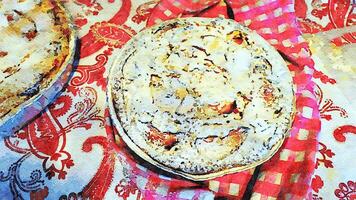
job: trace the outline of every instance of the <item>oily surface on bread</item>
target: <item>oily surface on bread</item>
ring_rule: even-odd
[[[249,166],[267,159],[276,151],[276,145],[280,145],[291,125],[293,119],[294,95],[291,75],[282,58],[261,37],[231,20],[219,19],[187,18],[167,22],[141,32],[125,46],[119,60],[113,67],[111,74],[112,97],[117,117],[124,132],[119,134],[127,136],[126,143],[133,143],[139,150],[138,154],[145,154],[161,165],[184,173],[196,175],[212,173],[236,167]]]
[[[0,102],[0,119],[11,113],[15,112],[19,107],[33,97],[40,93],[41,90],[49,85],[63,64],[69,53],[69,41],[70,39],[69,20],[63,8],[59,6],[58,2],[54,0],[46,0],[40,1],[34,0],[16,1],[4,0],[0,2]]]

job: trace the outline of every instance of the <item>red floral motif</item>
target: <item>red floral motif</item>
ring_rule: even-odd
[[[132,33],[130,28],[126,26],[123,25],[126,21],[128,17],[130,12],[127,11],[131,9],[131,0],[124,0],[123,2],[122,0],[122,5],[118,12],[108,21],[102,23],[106,24],[105,23],[112,25],[111,26],[101,29],[106,29],[106,33],[110,33],[109,35],[119,36],[120,37],[118,38],[110,38],[122,41],[127,41],[127,40],[129,33]],[[106,43],[101,39],[103,39],[103,37],[97,37],[101,35],[96,35],[94,34],[98,34],[98,27],[94,26],[91,27],[94,28],[94,31],[91,29],[86,35],[81,38],[81,42],[80,57],[83,58],[88,56],[98,51],[98,50],[111,43]],[[110,27],[114,25],[118,25],[118,27],[115,27],[115,30]],[[122,36],[124,36],[124,39],[120,38]],[[120,32],[123,34],[118,34]],[[99,39],[100,41],[96,40]],[[111,34],[114,33],[115,32],[115,34]]]
[[[324,183],[320,176],[316,175],[315,176],[312,180],[311,185],[311,186],[314,192],[315,191],[317,193],[319,192],[319,188],[320,190],[324,185]]]
[[[138,199],[137,200],[141,198],[141,194],[140,190],[138,190],[137,186],[132,179],[122,179],[115,188],[115,192],[117,193],[118,197],[122,198],[125,200],[131,195],[129,194],[135,194],[137,190],[138,192],[136,199]]]
[[[332,24],[335,28],[340,28],[344,27],[348,25],[355,25],[356,23],[354,20],[348,20],[355,16],[353,13],[354,6],[350,0],[349,1],[339,0],[329,0],[329,5],[328,3],[329,11],[329,18]],[[342,36],[343,39],[348,43],[355,43],[356,41],[356,36],[350,33]],[[347,24],[351,21],[355,22],[351,24]]]
[[[128,26],[126,25],[119,25],[112,23],[105,22],[101,22],[93,25],[91,28],[93,35],[98,42],[102,42],[110,47],[121,48],[132,36],[136,34],[136,32]]]
[[[44,200],[48,195],[48,187],[46,186],[42,189],[40,189],[35,191],[31,191],[30,194],[30,200]]]
[[[320,142],[319,143],[321,147],[318,152],[322,155],[322,157],[321,159],[319,158],[316,159],[316,163],[315,168],[317,169],[321,162],[322,163],[323,163],[326,168],[333,168],[333,162],[327,158],[331,158],[336,154],[332,152],[331,149],[328,149],[325,144],[324,144]]]
[[[342,183],[339,184],[339,188],[334,191],[335,196],[339,198],[339,200],[354,200],[356,196],[356,182],[350,180],[346,183],[348,184]]]
[[[295,15],[300,18],[305,18],[307,14],[307,5],[305,1],[303,0],[295,0],[295,5],[294,3],[295,9]]]
[[[68,152],[64,150],[66,143],[66,135],[64,129],[49,110],[44,113],[32,123],[23,129],[27,135],[27,141],[30,147],[32,153],[39,158],[44,160],[42,164],[43,168],[46,173],[46,176],[50,179],[58,173],[58,179],[64,179],[66,174],[65,170],[70,168],[72,166],[67,164],[67,162],[72,163],[71,156]]]
[[[347,118],[348,116],[346,110],[338,106],[334,105],[333,101],[330,99],[325,99],[323,103],[324,95],[323,97],[323,92],[320,87],[316,83],[316,89],[315,93],[317,97],[319,106],[320,116],[322,118],[328,120],[328,121],[332,119],[332,115],[327,113],[334,112],[339,112],[340,116],[340,117]]]
[[[340,142],[345,142],[346,140],[345,134],[347,133],[351,133],[356,134],[356,126],[350,125],[343,125],[345,126],[341,126],[334,130],[333,135],[336,140]]]
[[[295,3],[296,12],[298,20],[303,32],[308,33],[314,33],[322,31],[326,31],[331,29],[338,28],[355,25],[356,24],[354,20],[355,16],[353,12],[353,8],[352,1],[346,0],[330,0],[326,3],[324,3],[320,0],[313,0],[311,5],[312,7],[310,14],[320,20],[315,21],[311,19],[307,18],[308,14],[305,8],[305,0],[296,0]],[[332,41],[333,42],[338,45],[349,43],[356,43],[356,33],[348,33]],[[320,25],[323,19],[324,22],[325,18],[329,21],[325,26]]]
[[[320,19],[328,14],[328,3],[323,3],[319,0],[313,0],[311,6],[312,4],[313,10],[311,12],[312,15]]]
[[[86,84],[90,84],[96,82],[96,85],[100,87],[105,91],[106,89],[106,79],[104,78],[105,66],[108,60],[108,56],[112,54],[111,53],[113,49],[111,47],[107,50],[103,52],[105,53],[97,55],[95,59],[97,61],[95,64],[91,65],[79,65],[77,68],[76,73],[78,73],[78,75],[76,75],[72,78],[68,87],[67,86],[67,90],[75,95],[76,95],[79,90],[80,89],[76,86],[80,86],[86,83]]]
[[[103,10],[103,8],[100,3],[96,2],[96,0],[91,1],[89,0],[76,0],[76,3],[79,5],[84,5],[88,8],[86,10],[84,7],[85,13],[86,16],[93,15],[95,16],[98,15],[101,10]]]
[[[137,7],[136,12],[136,14],[132,17],[132,21],[138,24],[142,22],[147,20],[151,12],[156,4],[160,1],[158,0],[154,0],[144,3]]]
[[[101,145],[104,151],[104,155],[98,170],[94,176],[88,184],[84,188],[82,192],[82,197],[85,199],[103,199],[112,181],[114,172],[115,160],[115,154],[110,146],[108,141],[106,137],[100,136],[91,137],[86,140],[83,144],[82,150],[85,152],[91,152],[93,144],[97,144]]]
[[[94,16],[98,15],[101,10],[103,10],[103,8],[100,3],[97,3],[96,0],[74,0],[76,1],[72,1],[77,5],[80,6],[82,11],[83,11],[83,14],[79,14],[79,13],[74,15],[74,24],[80,29],[85,25],[89,22],[88,21],[87,18],[90,16]],[[67,3],[71,1],[68,0],[61,0]]]
[[[66,95],[62,96],[56,101],[36,119],[27,126],[18,132],[15,138],[10,137],[5,139],[5,145],[13,151],[23,154],[31,152],[30,153],[43,160],[42,166],[49,180],[58,174],[58,179],[65,179],[67,172],[65,171],[75,165],[71,157],[70,153],[65,150],[66,145],[67,133],[71,131],[71,129],[83,127],[86,128],[90,128],[88,121],[100,121],[102,127],[104,124],[104,118],[97,115],[101,111],[93,107],[97,100],[97,93],[92,87],[87,87],[79,90],[79,96],[82,97],[82,101],[75,103],[74,106],[75,112],[70,115],[67,120],[68,124],[66,127],[62,125],[57,118],[66,114],[72,105],[72,101],[70,97]],[[20,146],[19,140],[24,140],[28,144],[25,146]]]
[[[88,22],[89,21],[85,18],[76,18],[74,21],[75,25],[80,28],[87,24]]]
[[[331,84],[335,84],[336,82],[336,80],[332,78],[329,77],[322,72],[320,71],[315,70],[313,74],[313,77],[317,79],[320,79],[321,82],[325,84],[329,83]]]
[[[316,23],[316,22],[309,19],[308,19],[300,18],[302,19],[298,19],[300,27],[302,28],[300,29],[304,31],[302,32],[310,33],[312,33],[310,34],[321,32],[319,31],[323,29],[323,28],[320,24]],[[315,76],[314,78],[316,78]]]
[[[79,96],[82,100],[74,105],[74,107],[76,111],[69,115],[67,119],[68,125],[64,129],[67,131],[74,128],[79,128],[81,127],[86,129],[86,130],[90,129],[91,125],[92,124],[88,122],[96,121],[100,121],[100,126],[104,126],[105,121],[103,117],[99,115],[100,111],[98,108],[94,107],[97,101],[97,93],[95,89],[91,87],[86,87],[83,89],[79,90]]]
[[[332,118],[330,114],[325,114],[325,113],[334,111],[338,111],[339,112],[341,117],[346,118],[348,117],[346,110],[338,106],[334,106],[333,103],[333,101],[329,99],[327,99],[324,104],[321,108],[320,110],[320,114],[321,118],[323,118],[329,121],[329,120],[333,119]]]
[[[25,131],[21,130],[20,130],[13,135],[9,137],[4,138],[4,142],[6,147],[17,153],[22,154],[30,153],[31,151],[29,146],[28,148],[28,144],[26,138],[27,138],[27,134]],[[24,145],[21,143],[25,143],[25,145]],[[23,142],[24,141],[26,142]]]
[[[66,114],[69,110],[72,104],[72,99],[71,97],[67,95],[63,95],[63,96],[58,97],[55,102],[51,105],[50,106],[51,113],[56,117],[61,117]]]
[[[97,1],[95,0],[75,0],[75,3],[80,4],[82,4],[88,7],[91,7],[95,4],[99,4],[95,2]]]

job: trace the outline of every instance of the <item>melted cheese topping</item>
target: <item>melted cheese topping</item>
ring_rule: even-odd
[[[221,19],[201,19],[197,18],[193,20],[183,19],[143,31],[130,43],[126,47],[122,60],[114,74],[116,80],[113,93],[118,115],[127,134],[136,145],[157,161],[171,168],[194,174],[203,174],[237,166],[246,165],[257,162],[271,154],[271,150],[285,135],[291,124],[294,99],[291,77],[284,62],[271,48],[261,37],[230,21]]]
[[[0,118],[7,113],[31,97],[37,94],[38,90],[45,86],[43,84],[51,80],[50,72],[54,74],[69,52],[68,41],[67,37],[63,34],[68,25],[67,19],[57,12],[59,8],[54,8],[53,2],[49,1],[30,0],[20,1],[4,0],[0,2],[0,93]],[[45,81],[42,80],[46,77]]]

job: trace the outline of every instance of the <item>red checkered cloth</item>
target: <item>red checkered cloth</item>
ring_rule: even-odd
[[[296,96],[296,107],[297,113],[290,134],[278,152],[267,162],[262,165],[252,192],[252,199],[262,199],[266,200],[277,199],[304,199],[309,188],[310,180],[315,164],[315,153],[318,145],[317,136],[320,130],[320,120],[318,107],[314,91],[314,84],[312,80],[312,76],[314,69],[314,64],[307,44],[302,37],[296,22],[293,0],[232,0],[228,1],[212,0],[208,1],[196,0],[162,0],[154,8],[147,22],[147,26],[166,20],[178,17],[194,16],[207,17],[231,17],[231,11],[228,15],[227,6],[232,10],[235,20],[256,31],[278,50],[282,53],[289,62],[289,68],[293,76],[294,83],[297,87]],[[165,177],[137,164],[127,152],[121,151],[125,158],[132,168],[131,178],[137,185],[145,199],[198,199],[210,194],[235,199],[241,199],[255,169],[228,175],[200,184],[184,180]]]

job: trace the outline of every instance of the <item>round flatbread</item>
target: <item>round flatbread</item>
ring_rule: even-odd
[[[145,30],[138,34],[125,46],[121,55],[111,71],[109,95],[113,103],[112,112],[120,134],[129,147],[146,160],[168,171],[196,180],[208,179],[228,173],[239,171],[255,166],[270,158],[280,146],[290,128],[294,115],[295,100],[291,75],[282,57],[259,35],[233,21],[220,18],[215,19],[197,18],[184,18],[169,21]]]
[[[70,26],[70,19],[65,13],[64,9],[56,0],[45,0],[41,1],[33,0],[16,1],[6,0],[0,1],[0,125],[8,118],[23,109],[23,105],[30,103],[33,98],[38,97],[43,89],[50,86],[70,60],[74,45],[73,32]]]

